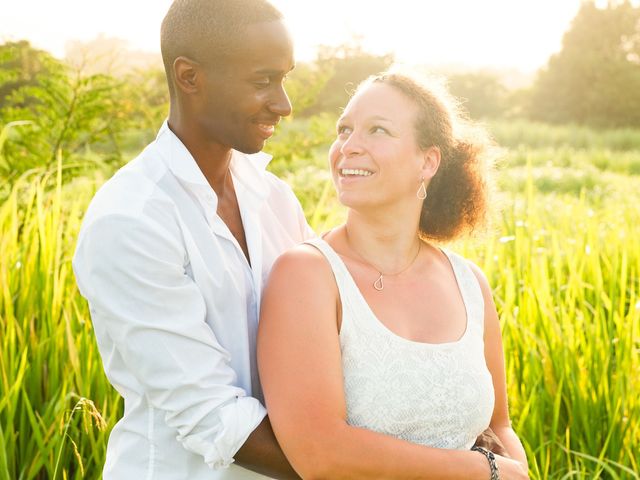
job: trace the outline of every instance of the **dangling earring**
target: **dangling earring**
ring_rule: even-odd
[[[424,178],[422,178],[421,183],[416,195],[418,199],[423,200],[427,198],[427,194],[426,187],[424,182]]]

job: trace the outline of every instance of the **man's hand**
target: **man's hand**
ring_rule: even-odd
[[[476,440],[474,446],[482,447],[498,455],[505,457],[510,458],[510,457],[504,446],[500,440],[491,428],[487,428],[484,432],[481,433]]]
[[[502,480],[529,480],[529,476],[526,467],[518,461],[498,455],[496,455],[495,458],[499,473],[499,478]]]

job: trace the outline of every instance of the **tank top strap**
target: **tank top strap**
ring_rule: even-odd
[[[448,258],[452,266],[464,302],[468,311],[468,322],[470,326],[478,327],[482,332],[484,329],[484,300],[481,288],[478,280],[467,260],[463,257],[447,249],[441,249]]]
[[[326,241],[321,238],[317,237],[306,240],[304,243],[311,245],[318,249],[323,255],[329,264],[334,275],[340,296],[343,309],[348,308],[352,311],[351,299],[354,298],[354,288],[358,289],[353,280],[346,266],[340,257]]]

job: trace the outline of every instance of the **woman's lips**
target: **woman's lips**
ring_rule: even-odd
[[[357,168],[353,169],[343,168],[339,168],[338,171],[338,182],[342,185],[347,185],[367,180],[374,176],[376,173],[365,169],[359,169]]]

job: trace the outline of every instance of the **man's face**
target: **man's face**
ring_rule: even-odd
[[[283,85],[286,76],[294,66],[292,41],[284,24],[280,21],[255,23],[245,28],[241,42],[226,61],[224,68],[218,68],[214,65],[207,69],[205,90],[201,99],[199,121],[209,136],[209,140],[245,153],[256,153],[262,149],[266,140],[273,134],[276,125],[282,116],[291,114],[291,106]]]

